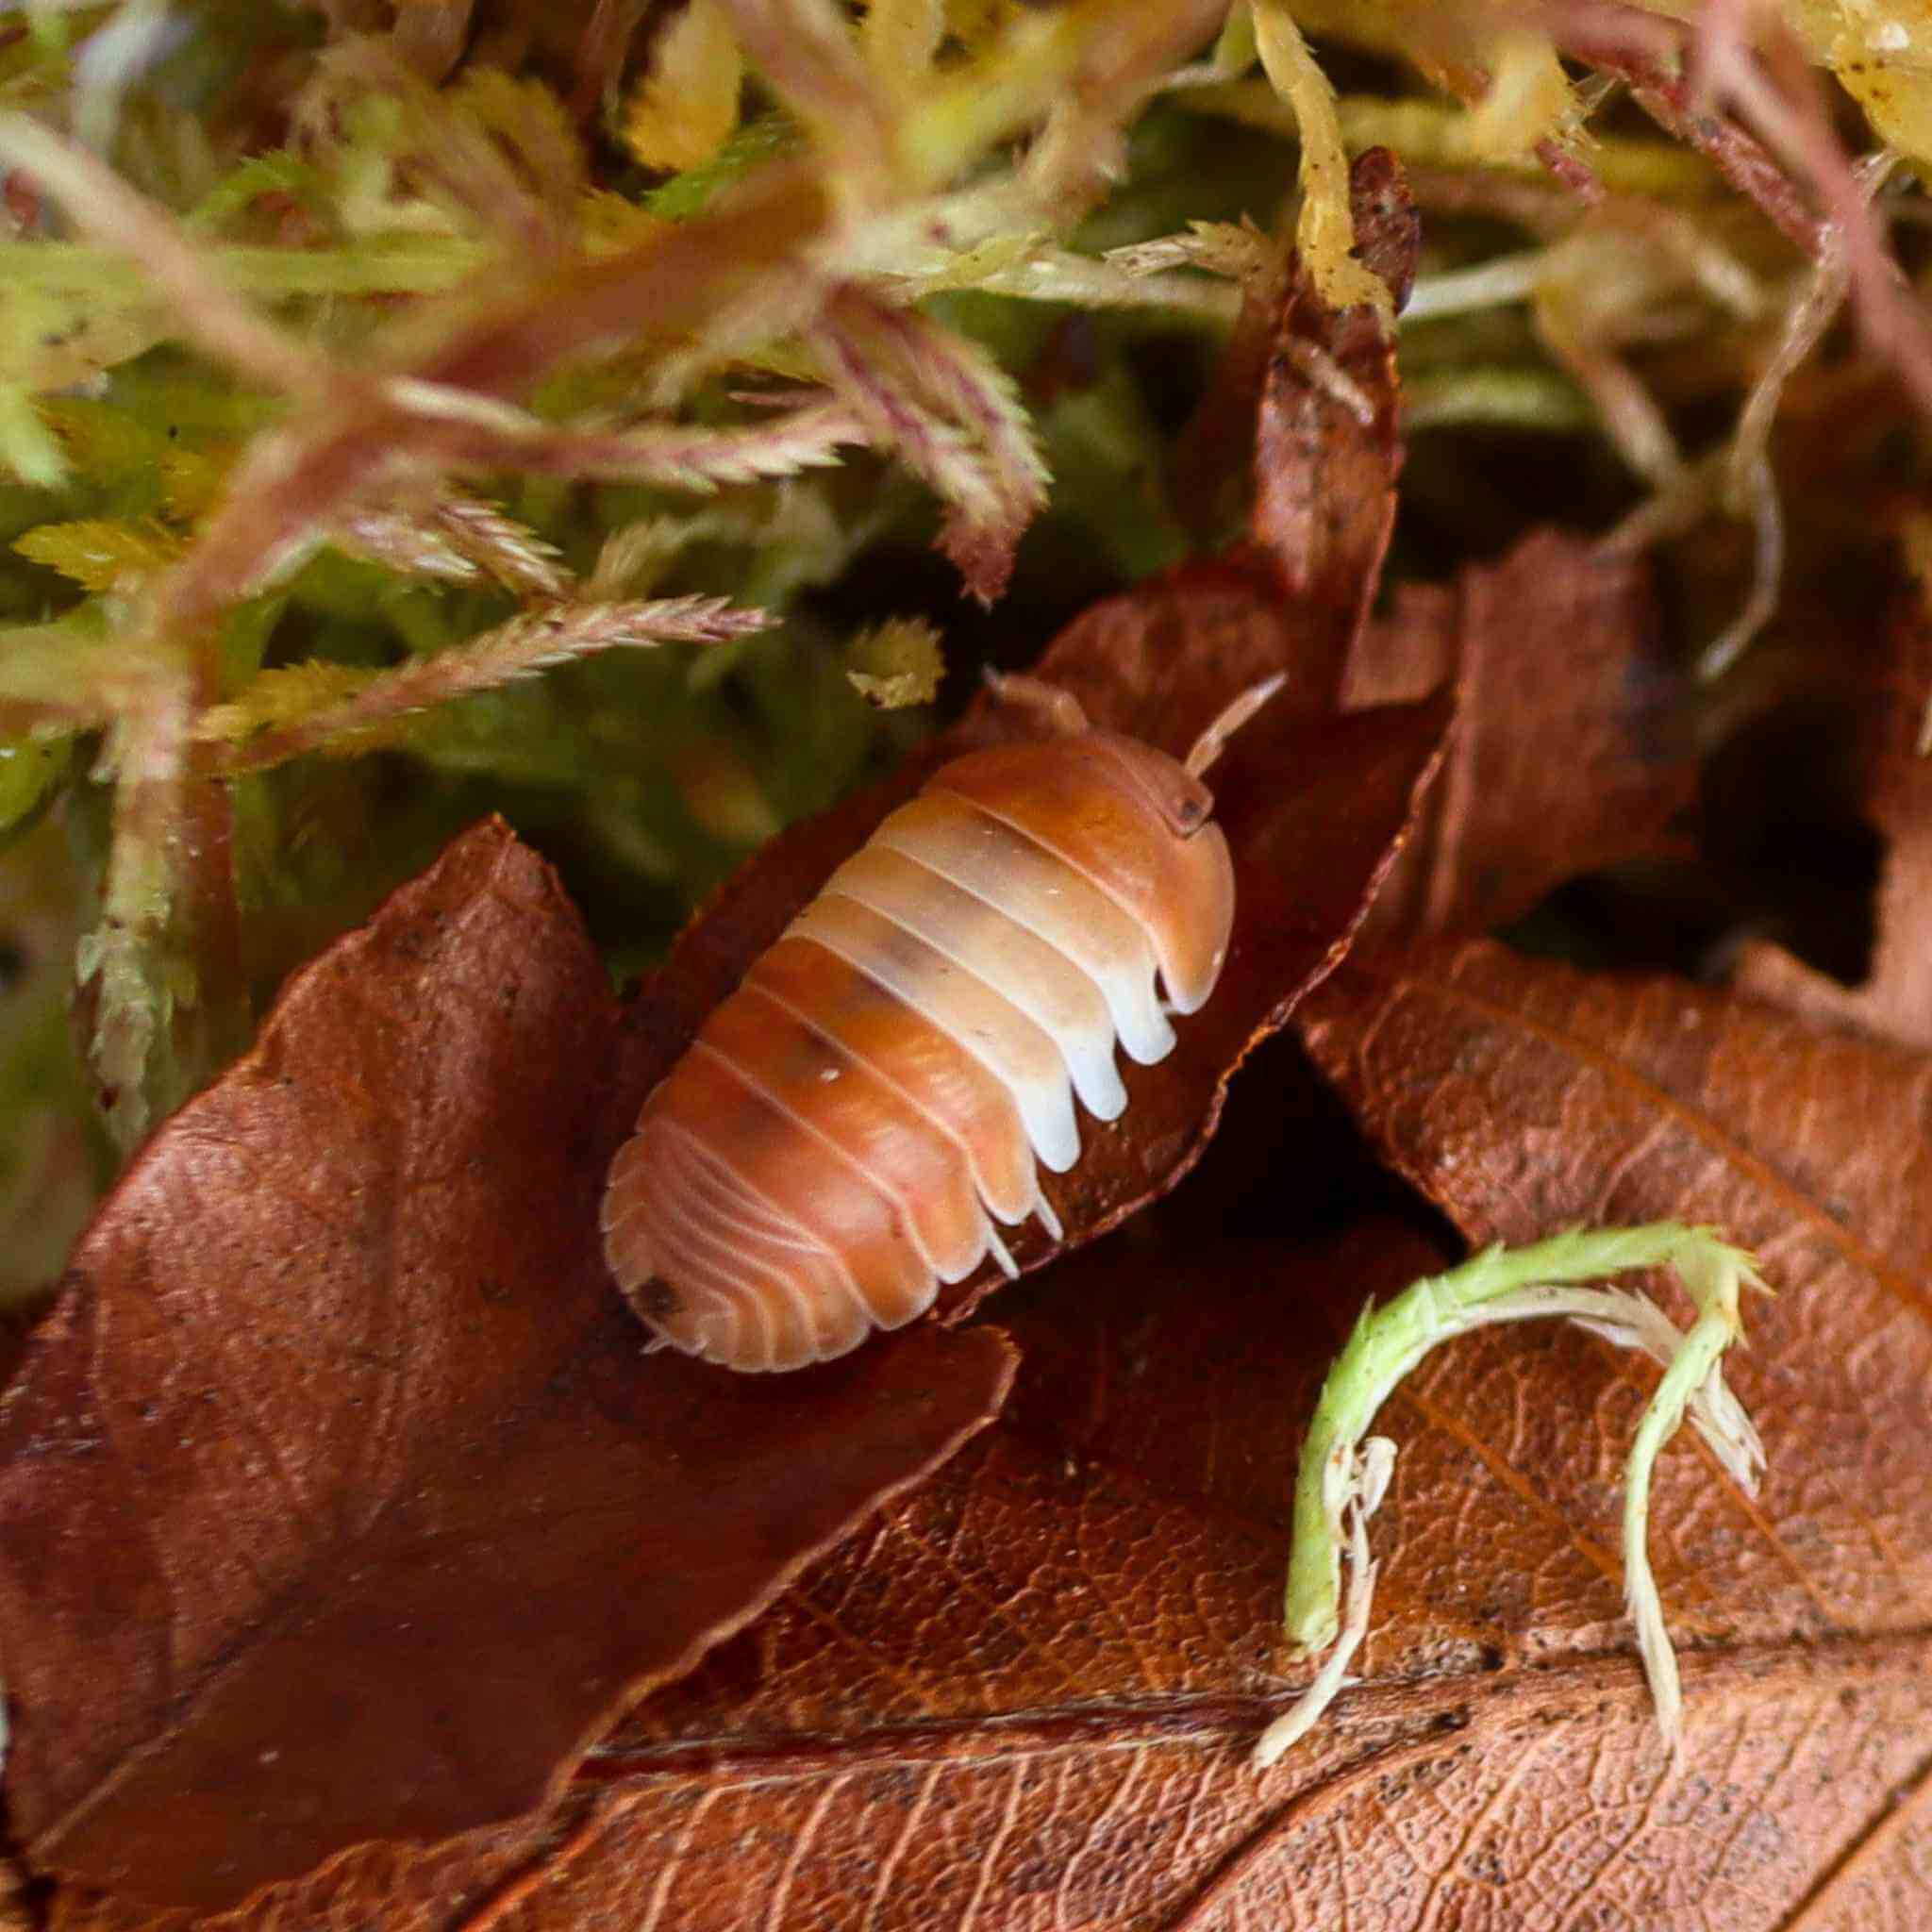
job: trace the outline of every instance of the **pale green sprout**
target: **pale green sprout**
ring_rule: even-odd
[[[1253,1753],[1257,1767],[1271,1766],[1314,1726],[1347,1680],[1347,1668],[1367,1632],[1374,1578],[1365,1528],[1387,1490],[1396,1449],[1387,1438],[1363,1439],[1384,1401],[1437,1345],[1472,1330],[1509,1321],[1568,1319],[1613,1344],[1648,1354],[1666,1371],[1639,1425],[1626,1463],[1622,1541],[1626,1600],[1662,1733],[1675,1746],[1681,1712],[1680,1680],[1647,1553],[1650,1488],[1657,1456],[1688,1414],[1725,1471],[1746,1492],[1754,1492],[1765,1457],[1754,1425],[1722,1376],[1722,1357],[1741,1333],[1740,1294],[1743,1287],[1766,1288],[1751,1257],[1705,1229],[1657,1222],[1627,1229],[1577,1230],[1512,1251],[1497,1245],[1442,1275],[1423,1277],[1381,1309],[1365,1311],[1324,1384],[1302,1454],[1296,1486],[1285,1621],[1288,1638],[1306,1655],[1329,1652],[1307,1691],[1263,1734]],[[1589,1284],[1626,1270],[1661,1267],[1675,1273],[1698,1313],[1684,1331],[1642,1294]],[[1340,1574],[1344,1539],[1351,1571],[1344,1616]]]

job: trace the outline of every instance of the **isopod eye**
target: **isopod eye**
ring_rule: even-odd
[[[1140,795],[1158,812],[1177,838],[1190,838],[1209,821],[1213,805],[1212,796],[1201,780],[1172,758],[1141,741],[1107,734],[1095,734],[1085,741],[1102,752]]]

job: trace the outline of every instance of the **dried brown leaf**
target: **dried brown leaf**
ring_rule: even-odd
[[[1752,942],[1742,950],[1734,971],[1734,984],[1821,1024],[1850,1026],[1907,1044],[1932,1047],[1932,759],[1923,748],[1927,716],[1932,716],[1932,622],[1921,590],[1894,601],[1888,626],[1885,674],[1870,703],[1861,762],[1864,791],[1872,817],[1889,841],[1878,895],[1876,939],[1869,974],[1863,984],[1851,989],[1770,942]]]
[[[1570,1330],[1474,1336],[1426,1365],[1385,1417],[1406,1447],[1376,1536],[1387,1556],[1368,1683],[1344,1695],[1333,1725],[1266,1780],[1246,1772],[1243,1746],[1286,1698],[1274,1650],[1292,1428],[1360,1296],[1439,1264],[1432,1246],[1375,1224],[1326,1251],[1206,1240],[1178,1194],[1165,1240],[1132,1231],[1021,1289],[1001,1310],[1026,1352],[1014,1400],[985,1438],[684,1682],[657,1695],[591,1758],[546,1840],[473,1919],[440,1914],[420,1877],[405,1879],[401,1925],[564,1932],[598,1910],[647,1928],[734,1927],[756,1898],[772,1924],[1186,1927],[1613,1923],[1674,1929],[1915,1924],[1928,1909],[1927,1600],[1932,1589],[1932,1359],[1922,1057],[1865,1042],[1822,1040],[1740,1002],[1668,982],[1607,983],[1481,947],[1339,974],[1312,997],[1314,1046],[1398,1158],[1477,1239],[1526,1237],[1566,1221],[1674,1216],[1715,1221],[1762,1251],[1782,1292],[1757,1307],[1736,1380],[1767,1426],[1772,1475],[1756,1505],[1727,1490],[1689,1444],[1664,1457],[1657,1524],[1666,1599],[1687,1653],[1687,1742],[1674,1762],[1659,1741],[1624,1637],[1613,1548],[1616,1474],[1649,1373]],[[1310,1211],[1281,1189],[1283,1221]]]
[[[1204,529],[1216,525],[1228,480],[1238,470],[1252,497],[1249,536],[1291,596],[1322,605],[1345,605],[1350,595],[1371,596],[1394,518],[1393,485],[1401,458],[1393,330],[1376,308],[1365,305],[1336,312],[1324,305],[1309,275],[1291,258],[1280,286],[1252,286],[1215,380],[1175,451],[1172,494]],[[1360,256],[1401,308],[1412,284],[1420,239],[1418,220],[1403,172],[1388,150],[1376,148],[1358,156],[1350,173],[1351,209]]]
[[[1619,863],[1672,853],[1697,789],[1690,682],[1671,661],[1646,559],[1549,530],[1530,537],[1499,564],[1469,567],[1453,588],[1405,586],[1389,614],[1369,624],[1348,666],[1345,705],[1410,700],[1450,679],[1458,685],[1457,726],[1441,775],[1372,918],[1378,934],[1489,930],[1522,915],[1562,881]]]
[[[1932,1243],[1923,1208],[1932,1167],[1924,1123],[1924,1058],[1872,1041],[1816,1035],[1770,1008],[1673,980],[1594,978],[1478,944],[1352,963],[1310,1002],[1303,1027],[1311,1049],[1394,1165],[1447,1210],[1472,1242],[1520,1241],[1572,1224],[1624,1224],[1666,1218],[1712,1226],[1757,1254],[1778,1294],[1748,1309],[1749,1350],[1734,1361],[1737,1393],[1761,1424],[1771,1472],[1755,1502],[1678,1449],[1652,1519],[1660,1586],[1676,1633],[1692,1643],[1771,1644],[1924,1629],[1932,1601]],[[1556,1337],[1491,1345],[1501,1453],[1515,1469],[1536,1469],[1538,1491],[1574,1493],[1614,1474],[1613,1427],[1560,1370],[1574,1344]],[[1517,1589],[1543,1607],[1574,1598],[1594,1554],[1513,1552]],[[1398,1532],[1383,1587],[1403,1592],[1428,1554]],[[1420,1398],[1433,1401],[1434,1371],[1421,1378]],[[1564,1525],[1538,1503],[1552,1539]]]
[[[608,1081],[618,1015],[599,961],[548,871],[498,826],[483,826],[295,980],[250,1056],[159,1132],[95,1221],[0,1420],[0,1643],[12,1732],[5,1787],[15,1834],[37,1867],[153,1900],[216,1909],[364,1840],[437,1837],[537,1807],[616,1707],[742,1623],[871,1507],[943,1458],[999,1406],[1011,1362],[1001,1338],[923,1329],[823,1373],[753,1384],[644,1351],[597,1257],[594,1200],[649,1066]]]
[[[1268,1181],[1279,1236],[1217,1239],[1221,1164],[1249,1158],[1228,1139],[1161,1212],[1023,1286],[1000,1308],[1025,1355],[1012,1402],[986,1435],[685,1679],[650,1698],[591,1756],[541,1837],[475,1847],[471,1862],[350,1868],[249,1924],[348,1923],[375,1910],[394,1932],[571,1932],[599,1917],[655,1932],[770,1926],[1228,1929],[1620,1923],[1675,1932],[1916,1924],[1926,1908],[1932,1422],[1920,1056],[1816,1039],[1720,994],[1592,981],[1485,948],[1419,957],[1394,977],[1346,968],[1313,998],[1315,1045],[1400,1158],[1477,1238],[1539,1232],[1567,1218],[1707,1217],[1758,1243],[1783,1291],[1757,1307],[1737,1382],[1768,1427],[1772,1477],[1754,1508],[1687,1445],[1665,1455],[1655,1518],[1666,1600],[1686,1653],[1686,1747],[1675,1761],[1660,1742],[1624,1630],[1614,1549],[1617,1473],[1651,1373],[1574,1330],[1488,1332],[1434,1357],[1384,1413],[1405,1449],[1375,1531],[1386,1562],[1365,1674],[1324,1728],[1266,1778],[1250,1773],[1246,1748],[1307,1674],[1279,1656],[1280,1592],[1296,1426],[1361,1300],[1442,1264],[1437,1244],[1382,1220],[1324,1244],[1291,1239],[1326,1206],[1285,1178],[1318,1182],[1338,1164],[1317,1139]],[[1302,1105],[1293,1056],[1271,1049],[1245,1083],[1291,1112]],[[75,1912],[60,1932],[121,1926]]]
[[[1660,1744],[1621,1633],[1612,1481],[1646,1378],[1606,1347],[1561,1333],[1473,1341],[1431,1366],[1385,1417],[1407,1443],[1376,1540],[1390,1553],[1367,1685],[1346,1695],[1333,1725],[1267,1779],[1247,1772],[1244,1747],[1287,1696],[1274,1641],[1293,1427],[1361,1295],[1438,1265],[1427,1243],[1373,1223],[1332,1249],[1217,1243],[1182,1222],[1165,1246],[1124,1239],[1066,1264],[1001,1308],[1025,1355],[1013,1403],[983,1440],[888,1516],[870,1550],[834,1557],[740,1642],[648,1704],[585,1767],[608,1807],[570,1859],[544,1863],[514,1932],[561,1932],[600,1899],[645,1924],[720,1929],[732,1923],[719,1875],[782,1903],[770,1923],[1046,1927],[1355,1927],[1588,1923],[1592,1914],[1658,1928],[1771,1926],[1806,1900],[1824,1924],[1860,1901],[1844,1858],[1926,1774],[1926,1641],[1919,1621],[1874,1618],[1797,1644],[1776,1613],[1745,1615],[1729,1640],[1688,1659],[1689,1739],[1676,1764]],[[1763,1530],[1708,1499],[1708,1474],[1679,1452],[1665,1514],[1719,1563]],[[1864,1376],[1813,1352],[1799,1319],[1756,1372],[1796,1407]],[[1909,1851],[1876,1876],[1895,1924],[1928,1901]],[[1890,1549],[1875,1539],[1832,1544],[1883,1589]],[[1890,1388],[1925,1442],[1924,1400],[1902,1365]],[[1730,1610],[1731,1573],[1714,1567],[1707,1603]]]
[[[1268,715],[1321,716],[1335,703],[1378,583],[1393,520],[1400,453],[1393,337],[1373,308],[1328,311],[1292,262],[1284,294],[1249,304],[1208,396],[1191,426],[1179,471],[1181,498],[1210,495],[1230,463],[1244,471],[1253,491],[1248,540],[1219,558],[1194,559],[1089,609],[1063,634],[1040,672],[1064,686],[1109,727],[1183,749],[1237,691],[1274,671],[1287,671],[1290,683]],[[1353,169],[1354,210],[1365,258],[1401,297],[1412,275],[1418,236],[1402,174],[1386,150],[1370,150]]]
[[[739,1927],[750,1898],[771,1924],[1220,1927],[1581,1921],[1595,1913],[1665,1928],[1910,1924],[1925,1907],[1927,1601],[1932,1594],[1932,1312],[1922,1057],[1854,1039],[1820,1039],[1773,1013],[1670,982],[1601,982],[1484,947],[1343,970],[1305,1005],[1312,1046],[1399,1163],[1481,1241],[1585,1221],[1707,1220],[1758,1249],[1782,1293],[1757,1306],[1737,1387],[1765,1425],[1773,1471],[1754,1505],[1687,1447],[1665,1456],[1653,1519],[1660,1584],[1687,1667],[1687,1748],[1674,1763],[1657,1740],[1624,1624],[1614,1549],[1617,1475],[1648,1373],[1573,1331],[1479,1335],[1428,1363],[1384,1417],[1406,1449],[1376,1531],[1385,1564],[1365,1684],[1343,1696],[1331,1725],[1266,1780],[1246,1770],[1245,1749],[1303,1679],[1276,1647],[1294,1428],[1357,1306],[1445,1258],[1432,1243],[1376,1223],[1328,1247],[1293,1241],[1338,1184],[1333,1128],[1298,1127],[1265,1171],[1271,1239],[1218,1241],[1219,1164],[1254,1161],[1236,1139],[1162,1211],[1016,1291],[1001,1307],[1028,1355],[1014,1403],[984,1438],[597,1748],[550,1815],[411,1859],[374,1849],[264,1902],[251,1924],[379,1922],[401,1932],[573,1932],[596,1913],[645,1927]],[[1295,632],[1255,626],[1250,578],[1201,564],[1065,637],[1041,668],[1079,687],[1098,718],[1175,733]],[[1267,861],[1283,894],[1347,868],[1299,864],[1298,841],[1345,841],[1371,786],[1352,727],[1383,729],[1385,758],[1414,779],[1413,711],[1367,712],[1320,729],[1312,693],[1231,754],[1220,804],[1244,868]],[[891,799],[868,798],[781,840],[708,910],[625,1031],[630,1093]],[[1305,1108],[1293,1058],[1276,1046],[1242,1082],[1249,1124]],[[1245,870],[1242,929],[1224,992],[1241,1008],[1257,958],[1292,979],[1295,949],[1263,938]],[[134,1923],[63,1893],[62,1932]],[[1162,1101],[1139,1089],[1123,1125],[1147,1132]],[[1147,1172],[1167,1156],[1159,1137],[1129,1151]],[[1068,1218],[1085,1231],[1105,1214],[1084,1198]],[[1184,629],[1190,584],[1209,616]]]

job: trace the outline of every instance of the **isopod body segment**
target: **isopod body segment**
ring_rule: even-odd
[[[991,1256],[1013,1272],[999,1228],[1036,1215],[1058,1233],[1038,1170],[1069,1171],[1082,1154],[1075,1106],[1107,1122],[1127,1106],[1114,1047],[1143,1065],[1162,1059],[1175,1042],[1168,1013],[1193,1013],[1211,994],[1227,951],[1234,911],[1234,870],[1201,775],[1230,730],[1274,690],[1275,680],[1239,699],[1182,763],[1137,740],[1089,730],[1069,698],[1048,691],[1062,735],[970,753],[941,768],[915,799],[889,816],[754,965],[649,1096],[611,1168],[601,1213],[607,1263],[643,1320],[671,1347],[740,1370],[785,1370],[843,1355],[874,1329],[902,1326]]]

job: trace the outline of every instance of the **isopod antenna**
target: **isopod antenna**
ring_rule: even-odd
[[[1199,779],[1219,760],[1230,739],[1276,694],[1288,679],[1284,670],[1257,682],[1236,696],[1199,735],[1184,761],[1186,772]]]

